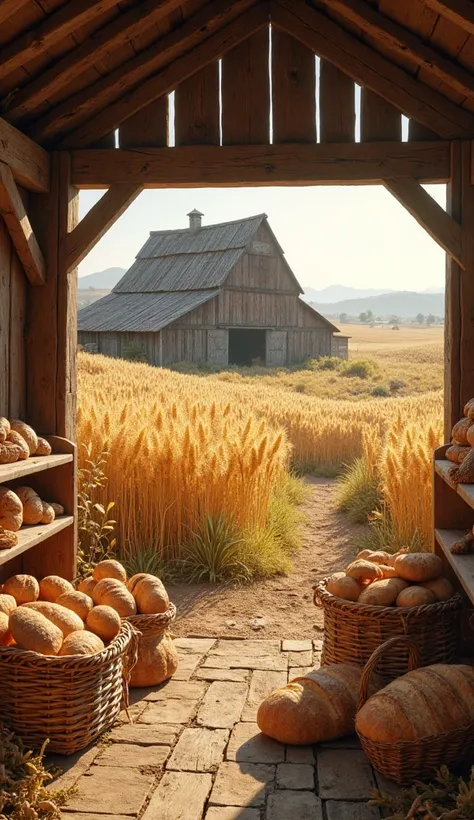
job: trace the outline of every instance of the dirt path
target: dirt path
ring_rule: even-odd
[[[353,540],[358,528],[350,524],[345,516],[335,509],[335,482],[330,479],[312,477],[307,479],[311,491],[303,506],[306,520],[303,535],[303,546],[293,558],[294,571],[287,577],[277,577],[239,589],[203,584],[190,586],[183,584],[168,587],[170,597],[176,604],[179,616],[173,627],[173,634],[182,636],[274,637],[292,639],[318,637],[322,627],[322,614],[313,604],[312,586],[318,579],[341,569],[353,556]],[[265,627],[255,632],[249,623],[256,618],[264,618]]]

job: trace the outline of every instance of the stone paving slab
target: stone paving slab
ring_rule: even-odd
[[[200,728],[187,728],[183,732],[166,767],[169,770],[204,772],[210,772],[215,771],[223,760],[224,752],[229,736],[229,730]]]
[[[375,786],[374,776],[369,762],[362,751],[352,750],[322,749],[317,751],[317,758],[319,789],[320,796],[325,799],[354,800],[368,799],[370,792]]]
[[[205,684],[195,681],[183,681],[171,679],[159,688],[152,691],[147,691],[145,699],[150,702],[167,700],[172,699],[199,700],[203,697],[206,688]]]
[[[268,786],[273,783],[275,772],[275,766],[248,763],[242,764],[226,762],[219,767],[209,801],[210,805],[253,807],[262,806],[265,802]]]
[[[196,654],[205,654],[211,650],[217,640],[216,638],[189,638],[181,637],[179,638],[174,638],[173,642],[180,655],[187,653]]]
[[[286,754],[285,759],[287,763],[304,764],[308,764],[313,765],[316,761],[314,751],[312,746],[292,746],[288,745],[286,748]]]
[[[313,647],[311,640],[283,640],[282,645],[282,650],[285,652],[302,652],[311,651]]]
[[[256,669],[272,671],[282,671],[287,670],[288,666],[287,657],[280,654],[272,656],[251,656],[245,655],[225,656],[208,656],[202,665],[205,668],[216,668],[231,669],[235,668],[246,669]]]
[[[125,743],[138,744],[142,746],[156,745],[173,746],[179,733],[182,729],[182,726],[178,724],[167,724],[147,725],[145,730],[143,725],[139,724],[123,724],[112,729],[108,736],[110,740],[119,743]]]
[[[240,654],[248,656],[258,657],[262,655],[269,656],[280,654],[281,642],[278,640],[256,640],[246,639],[236,640],[230,639],[228,640],[219,640],[217,644],[208,652],[209,656],[231,656]]]
[[[205,656],[204,654],[191,654],[186,653],[182,654],[179,654],[179,663],[178,668],[173,677],[174,681],[188,681]]]
[[[212,778],[211,774],[181,772],[166,772],[156,790],[152,795],[150,802],[141,820],[201,820],[207,798],[212,786]]]
[[[192,718],[196,710],[198,702],[197,700],[173,699],[165,701],[159,701],[152,703],[148,703],[147,709],[139,716],[138,724],[187,724]]]
[[[205,696],[197,716],[197,724],[211,728],[231,728],[239,720],[247,695],[248,689],[247,684],[242,683],[220,682],[212,682]]]
[[[123,744],[115,743],[106,748],[98,755],[94,761],[94,765],[101,766],[109,766],[133,768],[158,767],[162,765],[170,754],[171,750],[170,746],[156,745],[143,746],[136,744]]]
[[[77,783],[78,793],[72,797],[67,806],[67,812],[77,811],[85,813],[90,812],[103,815],[113,814],[138,815],[151,789],[154,779],[153,775],[143,774],[136,769],[129,769],[118,767],[111,767],[93,766],[88,773],[79,778]]]
[[[226,754],[226,760],[249,763],[255,763],[274,764],[284,762],[285,750],[283,745],[261,733],[256,723],[237,723],[232,732]]]
[[[276,785],[278,789],[299,790],[314,790],[315,786],[315,771],[314,767],[308,764],[281,763],[277,766],[276,779]]]
[[[225,669],[227,668],[217,669],[212,668],[210,669],[201,667],[195,671],[195,677],[201,680],[212,682],[213,681],[247,682],[250,672],[244,669]]]
[[[312,791],[294,791],[287,790],[283,791],[277,791],[269,795],[266,820],[323,820],[322,806],[321,801]]]
[[[313,655],[313,651],[311,649],[307,651],[288,652],[288,665],[290,669],[293,667],[299,667],[312,668]]]
[[[337,801],[327,801],[325,805],[326,809],[327,820],[380,820],[380,813],[378,809],[374,807],[369,807],[364,803],[360,803]]]
[[[254,670],[251,675],[250,686],[248,696],[242,713],[241,720],[255,722],[257,717],[257,712],[261,703],[273,690],[286,685],[287,681],[287,676],[286,672],[274,672],[270,671]]]

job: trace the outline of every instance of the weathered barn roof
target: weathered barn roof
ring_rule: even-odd
[[[217,287],[222,285],[260,225],[266,218],[265,213],[235,221],[204,226],[194,231],[186,229],[151,232],[149,238],[138,254],[135,262],[113,290],[118,293],[143,292],[183,291]]]
[[[147,293],[123,294],[112,293],[83,309],[78,314],[78,330],[96,332],[156,332],[195,308],[216,296],[218,290],[202,290],[197,291],[151,294]]]

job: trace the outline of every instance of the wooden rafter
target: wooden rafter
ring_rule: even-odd
[[[464,269],[464,265],[462,257],[462,231],[458,222],[443,209],[417,181],[411,178],[392,178],[384,181],[384,185],[438,244],[455,260],[460,267]]]
[[[4,77],[23,65],[41,54],[57,42],[73,32],[80,26],[85,24],[116,4],[116,0],[97,0],[93,3],[88,0],[71,0],[60,8],[31,30],[22,35],[8,45],[2,47],[2,58],[0,64],[0,78]]]
[[[125,211],[143,189],[142,185],[130,184],[116,184],[109,189],[76,226],[72,232],[67,235],[66,246],[66,265],[69,272],[81,262],[100,239]]]
[[[370,89],[406,114],[427,126],[443,138],[470,137],[474,132],[474,115],[458,107],[436,91],[422,83],[363,43],[323,14],[309,7],[301,0],[272,0],[271,7],[272,23],[285,30],[310,48],[321,57],[331,62],[354,79],[357,83]]]
[[[48,97],[56,94],[75,78],[99,61],[107,57],[126,42],[137,36],[148,27],[153,25],[182,4],[182,0],[145,0],[138,7],[134,7],[92,34],[82,43],[33,79],[16,93],[6,108],[10,122],[14,123],[27,117]]]
[[[127,61],[92,85],[80,91],[57,106],[36,121],[30,129],[31,135],[38,140],[51,140],[71,131],[97,112],[101,112],[118,98],[127,93],[139,83],[143,83],[153,72],[158,72],[209,38],[229,21],[234,19],[254,4],[256,0],[212,0],[186,21],[182,26],[163,37],[135,57]],[[131,116],[134,112],[130,110],[126,117]]]
[[[17,12],[28,0],[3,0],[0,4],[0,23],[7,19],[13,12]]]
[[[169,148],[142,148],[135,150],[107,149],[72,150],[72,184],[84,188],[101,188],[120,183],[142,185],[146,188],[267,185],[344,184],[375,184],[385,179],[410,176],[424,182],[448,182],[450,170],[450,143],[442,140],[424,143],[392,143],[302,144],[214,146],[189,146]]]
[[[201,69],[219,58],[269,22],[267,5],[256,6],[207,38],[203,43],[170,64],[162,71],[148,79],[103,110],[69,135],[59,144],[59,148],[80,147],[92,145],[122,122],[154,100],[172,91],[176,86]]]
[[[0,160],[10,166],[14,177],[25,188],[44,193],[48,191],[50,186],[50,160],[49,153],[0,117]]]
[[[474,5],[472,0],[425,0],[425,5],[437,12],[465,30],[472,34],[474,33]]]
[[[45,261],[26,213],[24,205],[9,166],[0,161],[0,213],[10,234],[13,244],[27,276],[32,285],[41,285],[45,283],[46,270]]]
[[[446,58],[410,31],[379,12],[376,8],[367,4],[364,0],[322,0],[328,8],[336,11],[355,24],[363,31],[377,40],[380,44],[396,51],[401,57],[408,56],[414,60],[418,66],[425,68],[432,74],[460,93],[470,98],[474,98],[474,76],[460,65]]]

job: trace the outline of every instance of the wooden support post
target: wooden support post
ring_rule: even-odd
[[[68,233],[76,226],[78,219],[78,191],[70,185],[70,156],[68,152],[54,152],[51,157],[51,189],[47,196],[31,195],[31,216],[34,227],[44,246],[47,273],[45,285],[40,288],[31,288],[27,299],[26,341],[27,402],[26,413],[28,420],[40,433],[60,435],[75,440],[76,399],[77,270],[67,271],[66,241]]]
[[[143,187],[132,184],[116,184],[110,188],[66,237],[66,268],[68,272],[78,265],[107,231],[125,211],[143,189]]]
[[[456,262],[461,268],[465,267],[462,256],[462,232],[459,223],[441,207],[417,181],[411,178],[386,179],[383,184],[429,234]]]
[[[474,396],[474,359],[472,353],[474,346],[474,187],[471,181],[471,143],[467,141],[452,143],[451,172],[451,180],[447,187],[447,211],[461,226],[464,271],[453,258],[448,257],[446,272],[445,359],[445,439],[450,440],[452,426],[462,415],[463,407],[466,401]]]
[[[41,251],[27,215],[22,199],[9,166],[0,161],[0,213],[3,217],[18,256],[23,266],[29,282],[34,286],[43,285],[45,280],[45,262]]]

